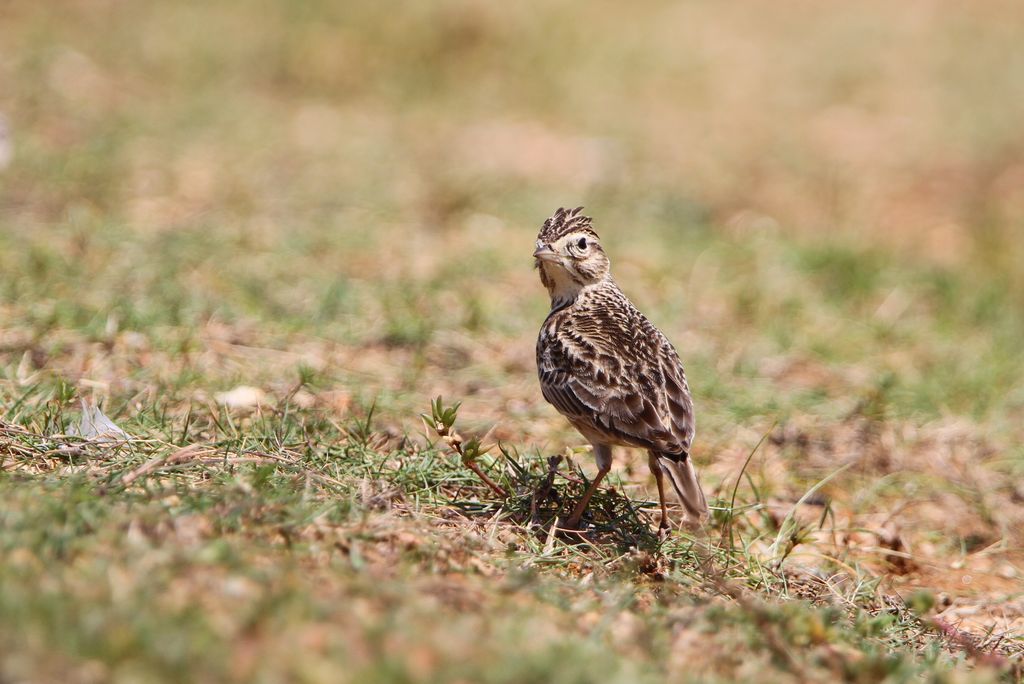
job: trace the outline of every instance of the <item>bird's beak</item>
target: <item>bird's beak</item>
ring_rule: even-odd
[[[560,260],[558,255],[551,246],[550,244],[538,244],[538,245],[533,254],[534,258],[540,261],[550,261],[552,262]]]

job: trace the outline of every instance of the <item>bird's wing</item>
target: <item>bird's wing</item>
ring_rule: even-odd
[[[695,417],[692,399],[682,364],[675,350],[666,339],[661,346],[661,366],[664,379],[664,396],[672,434],[681,445],[684,451],[688,453],[695,434]]]
[[[662,359],[656,344],[624,345],[619,341],[602,336],[579,334],[572,335],[555,333],[542,338],[538,344],[537,363],[543,396],[575,425],[585,427],[607,437],[610,443],[626,444],[671,453],[679,453],[687,448],[678,437],[672,413],[673,400],[666,396]],[[679,381],[674,375],[671,387],[675,388]]]

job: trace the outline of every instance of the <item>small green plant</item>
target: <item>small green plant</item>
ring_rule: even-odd
[[[479,438],[463,439],[454,428],[461,402],[457,402],[447,407],[443,404],[443,399],[440,395],[431,402],[431,415],[421,414],[423,418],[445,443],[453,453],[459,456],[461,462],[475,474],[502,499],[508,499],[509,493],[484,472],[477,462],[479,458],[491,449],[493,445],[484,446]]]

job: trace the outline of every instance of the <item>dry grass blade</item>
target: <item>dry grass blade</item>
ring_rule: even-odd
[[[791,549],[782,550],[787,539],[796,529],[795,517],[798,509],[812,497],[822,487],[830,481],[850,468],[854,463],[847,463],[820,480],[804,493],[801,497],[791,508],[780,525],[776,538],[769,548],[768,554],[773,565],[781,566]]]
[[[124,475],[121,479],[122,485],[129,486],[137,479],[153,473],[166,466],[177,465],[200,459],[204,454],[213,453],[210,449],[199,445],[193,444],[154,458]]]

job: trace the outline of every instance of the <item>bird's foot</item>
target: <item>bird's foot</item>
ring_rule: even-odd
[[[582,521],[581,517],[571,518],[562,522],[561,518],[556,522],[557,528],[557,535],[564,540],[570,542],[580,542],[588,539],[588,531],[589,525]]]
[[[581,516],[572,516],[562,523],[560,520],[559,529],[565,531],[576,532],[581,531],[580,525],[581,521]]]

